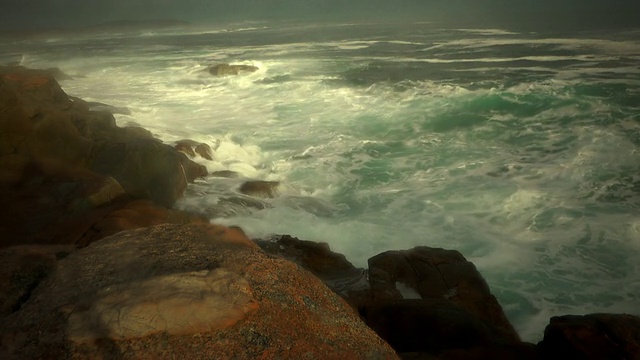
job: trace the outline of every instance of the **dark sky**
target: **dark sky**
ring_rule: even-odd
[[[386,19],[390,21],[408,18],[412,20],[467,23],[471,25],[520,26],[531,25],[552,26],[599,27],[640,27],[640,0],[0,0],[0,29],[23,29],[84,26],[117,20],[177,19],[200,23],[226,21],[257,20],[266,18],[340,20],[373,20]]]

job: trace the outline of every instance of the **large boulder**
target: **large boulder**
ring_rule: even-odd
[[[386,252],[369,259],[369,268],[366,272],[353,266],[342,255],[332,252],[327,244],[310,242],[286,236],[280,236],[267,240],[254,240],[266,251],[294,262],[315,274],[359,312],[364,321],[404,357],[414,359],[447,358],[478,359],[489,358],[512,359],[532,359],[536,357],[534,345],[521,343],[518,336],[504,314],[496,299],[490,292],[486,283],[473,264],[469,262],[457,251],[425,247],[417,247],[411,250]]]
[[[553,317],[545,330],[543,340],[537,345],[543,359],[564,359],[587,360],[605,359],[616,360],[640,360],[640,317],[623,314],[591,314],[582,316],[572,315]]]
[[[90,105],[82,100],[69,98],[52,76],[51,70],[33,70],[20,67],[0,67],[0,196],[4,200],[0,210],[0,247],[21,244],[86,244],[97,239],[95,235],[111,233],[91,230],[92,226],[110,213],[123,207],[126,202],[137,199],[147,199],[162,207],[171,207],[183,194],[188,183],[207,174],[205,167],[190,160],[183,154],[154,138],[150,132],[138,127],[118,127],[111,113],[90,110]],[[141,223],[157,224],[159,217],[154,215],[147,221],[135,221],[136,226]]]
[[[201,359],[222,358],[392,359],[396,357],[394,351],[360,320],[347,304],[310,273],[285,260],[265,254],[238,229],[211,225],[163,225],[139,230],[122,232],[73,253],[58,262],[54,271],[33,291],[29,300],[16,312],[4,319],[1,334],[0,359],[32,358],[67,358],[84,359],[105,358],[142,359],[175,358]]]

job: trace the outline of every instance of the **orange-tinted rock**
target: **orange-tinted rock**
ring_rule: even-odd
[[[546,327],[543,340],[537,345],[543,359],[566,359],[587,360],[606,359],[635,360],[640,359],[640,317],[623,314],[591,314],[582,316],[571,315],[561,316],[551,318],[550,324]]]
[[[195,226],[163,225],[135,231],[122,232],[76,252],[59,261],[55,271],[34,291],[29,302],[5,319],[1,332],[0,358],[67,358],[86,359],[115,357],[145,359],[169,358],[212,359],[238,358],[291,359],[305,358],[326,359],[397,359],[394,352],[362,322],[346,303],[327,288],[317,278],[288,261],[265,254],[238,229],[211,225]]]
[[[78,246],[83,247],[103,238],[125,230],[129,230],[164,224],[184,224],[199,223],[204,224],[208,223],[208,219],[203,217],[178,210],[168,209],[157,205],[147,200],[139,200],[137,201],[127,202],[122,205],[117,207],[113,207],[101,217],[90,222],[90,227],[86,229],[79,238],[73,242]]]
[[[3,289],[0,293],[0,323],[2,323],[4,317],[19,310],[29,299],[32,293],[40,283],[54,270],[56,262],[67,255],[74,250],[74,246],[51,246],[34,245],[30,246],[20,246],[7,248],[0,250],[0,288]]]

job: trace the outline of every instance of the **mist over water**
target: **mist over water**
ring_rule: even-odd
[[[544,33],[519,31],[506,28],[452,28],[430,23],[287,23],[264,21],[214,27],[76,35],[11,41],[0,43],[0,62],[17,61],[28,67],[58,67],[75,78],[61,83],[69,95],[131,109],[131,115],[116,115],[119,125],[140,124],[168,143],[189,137],[215,147],[214,161],[200,160],[211,171],[234,170],[241,178],[227,179],[209,177],[192,185],[178,207],[208,213],[214,222],[241,226],[252,237],[279,233],[327,243],[358,266],[365,266],[367,258],[383,251],[422,245],[457,249],[476,264],[524,340],[537,341],[550,316],[569,313],[606,312],[636,313],[640,294],[640,153],[640,31]],[[281,181],[279,198],[250,200],[236,191],[245,178]],[[206,70],[209,65],[223,63],[258,65],[259,71],[234,77],[212,77]]]

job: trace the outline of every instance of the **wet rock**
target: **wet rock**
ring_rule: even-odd
[[[79,99],[70,99],[47,71],[25,69],[21,67],[0,67],[0,195],[4,202],[0,210],[0,225],[3,235],[0,239],[0,247],[21,244],[72,244],[78,242],[93,224],[134,198],[145,198],[168,208],[184,193],[187,183],[207,174],[205,167],[190,160],[185,156],[154,138],[150,132],[138,127],[117,127],[113,115],[105,112],[90,111],[87,103]]]
[[[168,358],[176,357],[194,359],[227,358],[289,358],[396,359],[394,352],[361,321],[345,303],[322,284],[317,278],[288,261],[265,254],[238,229],[211,225],[197,226],[163,225],[135,231],[123,232],[95,243],[60,260],[52,274],[42,282],[21,309],[7,317],[0,331],[1,338],[0,357],[5,358]]]
[[[278,187],[280,184],[280,182],[274,181],[269,181],[253,180],[244,182],[239,188],[240,192],[246,195],[258,197],[269,198],[275,198],[278,194]]]
[[[302,240],[286,235],[279,235],[266,240],[260,239],[254,240],[263,250],[271,254],[284,258],[297,264],[312,273],[324,282],[335,292],[339,294],[343,293],[347,290],[346,285],[352,280],[361,280],[363,273],[363,269],[356,268],[348,261],[344,255],[332,252],[328,244]]]
[[[553,317],[545,330],[543,340],[537,345],[543,359],[619,359],[631,360],[640,359],[640,317],[623,314],[591,314],[582,316],[572,315]]]
[[[209,73],[213,75],[220,76],[233,75],[237,75],[241,73],[249,73],[257,71],[259,68],[255,66],[250,65],[228,64],[218,64],[208,68]]]
[[[357,309],[365,322],[403,356],[407,353],[407,358],[424,359],[435,357],[468,359],[494,355],[506,359],[534,359],[537,355],[531,344],[521,343],[515,331],[506,318],[500,306],[476,268],[457,251],[420,247],[404,251],[391,251],[380,254],[370,259],[368,272],[356,269],[342,256],[332,252],[326,244],[305,241],[287,236],[279,236],[270,241],[256,240],[265,251],[290,260],[313,273]]]
[[[176,143],[174,147],[174,148],[179,151],[191,157],[195,157],[196,155],[194,148],[198,143],[192,140],[181,140],[177,142]]]
[[[149,198],[162,205],[170,207],[182,196],[186,188],[188,180],[185,174],[179,153],[169,146],[152,139],[141,138],[128,141],[108,144],[96,152],[90,164],[90,169],[98,173],[110,175],[120,183],[128,194],[136,197]]]
[[[425,247],[417,247],[410,250],[402,251],[388,251],[369,259],[369,280],[371,285],[372,299],[373,303],[383,303],[389,301],[397,301],[405,299],[399,288],[403,286],[413,290],[421,299],[443,299],[473,315],[474,319],[481,321],[494,332],[493,340],[498,343],[520,343],[519,337],[507,319],[501,307],[494,296],[490,292],[488,286],[473,264],[469,262],[457,251]]]
[[[98,111],[107,112],[111,114],[131,115],[132,113],[130,109],[126,107],[118,107],[98,102],[87,102],[90,111]]]
[[[211,148],[208,144],[198,142],[188,139],[178,141],[175,145],[175,149],[191,157],[195,157],[197,155],[209,160],[213,160],[213,152]]]
[[[210,174],[210,175],[214,177],[229,178],[236,178],[240,176],[241,175],[237,172],[229,170],[222,170],[220,171],[215,171]]]
[[[209,160],[213,160],[212,151],[211,147],[208,144],[202,143],[196,146],[194,150],[197,154],[204,158]]]

